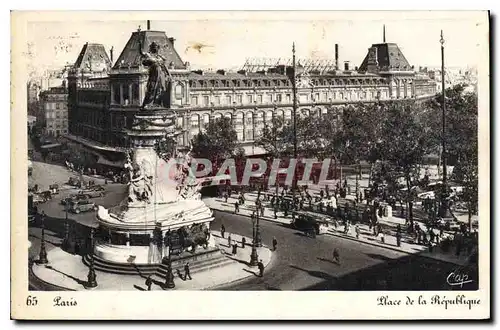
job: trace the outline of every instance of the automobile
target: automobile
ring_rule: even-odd
[[[49,190],[50,190],[52,194],[59,194],[59,185],[57,184],[51,184],[53,185],[49,185]]]
[[[306,211],[295,211],[296,217],[292,224],[292,228],[293,227],[300,230],[307,231],[314,230],[315,234],[319,235],[327,233],[329,229],[333,224],[333,220],[329,217],[324,215]]]
[[[82,212],[94,211],[97,208],[95,204],[91,201],[87,199],[85,200],[72,201],[69,205],[69,211],[73,213],[78,214]]]
[[[82,180],[79,179],[81,178],[75,177],[70,177],[68,183],[69,185],[74,186],[80,188],[83,184]]]
[[[90,198],[86,195],[84,194],[75,194],[77,195],[72,195],[66,198],[61,199],[61,204],[64,205],[72,203],[70,202],[85,200],[86,200]]]
[[[104,190],[100,190],[86,189],[88,190],[83,190],[78,193],[80,195],[84,195],[88,197],[89,198],[93,198],[102,197],[105,195],[105,191]]]
[[[86,190],[101,191],[105,191],[105,188],[103,186],[99,185],[94,185],[90,187]]]
[[[42,195],[38,194],[33,194],[33,204],[35,205],[39,204],[44,203],[47,201]]]
[[[417,195],[418,198],[420,199],[424,199],[428,198],[431,199],[435,199],[435,192],[433,191],[426,191],[428,192],[424,192]]]

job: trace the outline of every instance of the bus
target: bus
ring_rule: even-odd
[[[291,224],[293,228],[298,229],[304,231],[311,231],[313,230],[316,235],[326,234],[332,226],[334,221],[331,217],[313,212],[307,211],[293,211],[295,215],[295,219]]]

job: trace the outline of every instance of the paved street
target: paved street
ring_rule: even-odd
[[[328,234],[318,235],[316,239],[310,238],[284,224],[260,221],[263,243],[271,247],[273,236],[277,238],[278,249],[263,278],[254,278],[221,288],[227,290],[348,290],[376,289],[397,290],[419,289],[423,290],[454,289],[446,283],[447,276],[459,266],[389,249],[370,245]],[[78,190],[67,187],[52,200],[38,207],[47,214],[46,227],[46,240],[57,246],[64,234],[64,224],[65,214],[64,207],[60,203],[60,199]],[[212,230],[218,230],[223,222],[227,232],[252,237],[252,227],[249,217],[223,212],[215,211],[215,220],[212,225]],[[107,184],[107,194],[103,197],[94,199],[97,204],[110,207],[120,202],[124,197],[126,186],[119,184]],[[75,221],[74,225],[81,239],[88,238],[88,226],[96,225],[95,212],[89,212],[77,215],[69,213],[68,218]],[[69,173],[61,166],[35,163],[35,174],[36,168],[50,171],[60,185],[67,180]],[[30,256],[36,258],[39,252],[40,229],[33,225],[29,230],[31,243]],[[340,264],[332,262],[332,254],[334,247],[340,251]],[[475,281],[462,289],[477,289],[477,281]],[[477,271],[471,270],[469,276],[473,278]],[[54,245],[48,243],[47,248],[51,249]]]
[[[330,235],[318,235],[316,239],[306,237],[299,231],[289,228],[285,225],[262,221],[261,226],[262,239],[265,244],[270,244],[274,235],[278,241],[278,250],[270,268],[263,279],[253,279],[224,288],[230,290],[359,290],[367,289],[398,290],[418,289],[423,290],[448,290],[453,289],[446,282],[447,276],[458,267],[452,264],[364,244]],[[215,212],[216,216],[213,226],[218,229],[223,222],[227,232],[236,232],[250,237],[252,233],[251,221],[248,217],[221,212]],[[340,251],[340,264],[332,263],[332,252],[335,247]],[[464,289],[472,289],[477,288],[477,282],[468,287],[464,285]]]

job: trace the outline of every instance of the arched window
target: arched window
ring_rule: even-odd
[[[215,113],[214,116],[214,120],[218,120],[218,119],[222,118],[222,114],[220,113]]]
[[[252,112],[248,112],[246,113],[245,130],[245,139],[248,140],[253,140],[254,138],[253,118],[253,114]]]
[[[273,115],[273,111],[267,111],[265,116],[265,120],[266,124],[269,124],[269,126],[272,122]]]
[[[200,118],[198,114],[193,114],[191,117],[191,128],[194,129],[199,129],[200,127]]]
[[[181,98],[183,97],[184,87],[182,84],[177,84],[175,87],[175,97],[177,98]]]

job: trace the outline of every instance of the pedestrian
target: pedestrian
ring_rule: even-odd
[[[235,239],[233,246],[232,244],[232,255],[236,255],[237,253],[237,243]]]
[[[230,248],[232,240],[231,239],[231,234],[228,234],[228,245]]]
[[[259,271],[259,277],[263,277],[264,270],[264,266],[262,260],[259,260],[258,264],[257,264]]]
[[[148,276],[145,283],[147,288],[147,291],[151,291],[152,283],[151,275],[149,276]]]
[[[339,252],[337,248],[334,248],[333,253],[333,260],[338,264],[340,264],[340,256]]]
[[[245,248],[246,244],[246,240],[245,237],[242,237],[241,244],[242,242],[242,248]]]
[[[222,223],[221,228],[221,234],[222,238],[225,238],[225,227]]]
[[[260,205],[261,217],[264,217],[264,206],[262,204]]]
[[[277,247],[277,243],[278,243],[276,238],[274,236],[272,241],[273,247],[273,251],[276,251]]]
[[[225,203],[227,203],[228,199],[228,194],[226,191],[224,194]]]
[[[184,276],[184,280],[186,280],[189,276],[189,280],[192,280],[192,278],[190,274],[190,271],[189,262],[187,262],[184,267],[185,274]]]
[[[359,224],[356,224],[355,227],[356,238],[359,239],[360,231],[360,229]]]
[[[237,214],[239,211],[239,203],[237,202],[234,203],[235,210],[235,214]]]
[[[320,198],[323,199],[324,197],[324,192],[322,188],[320,191]]]

